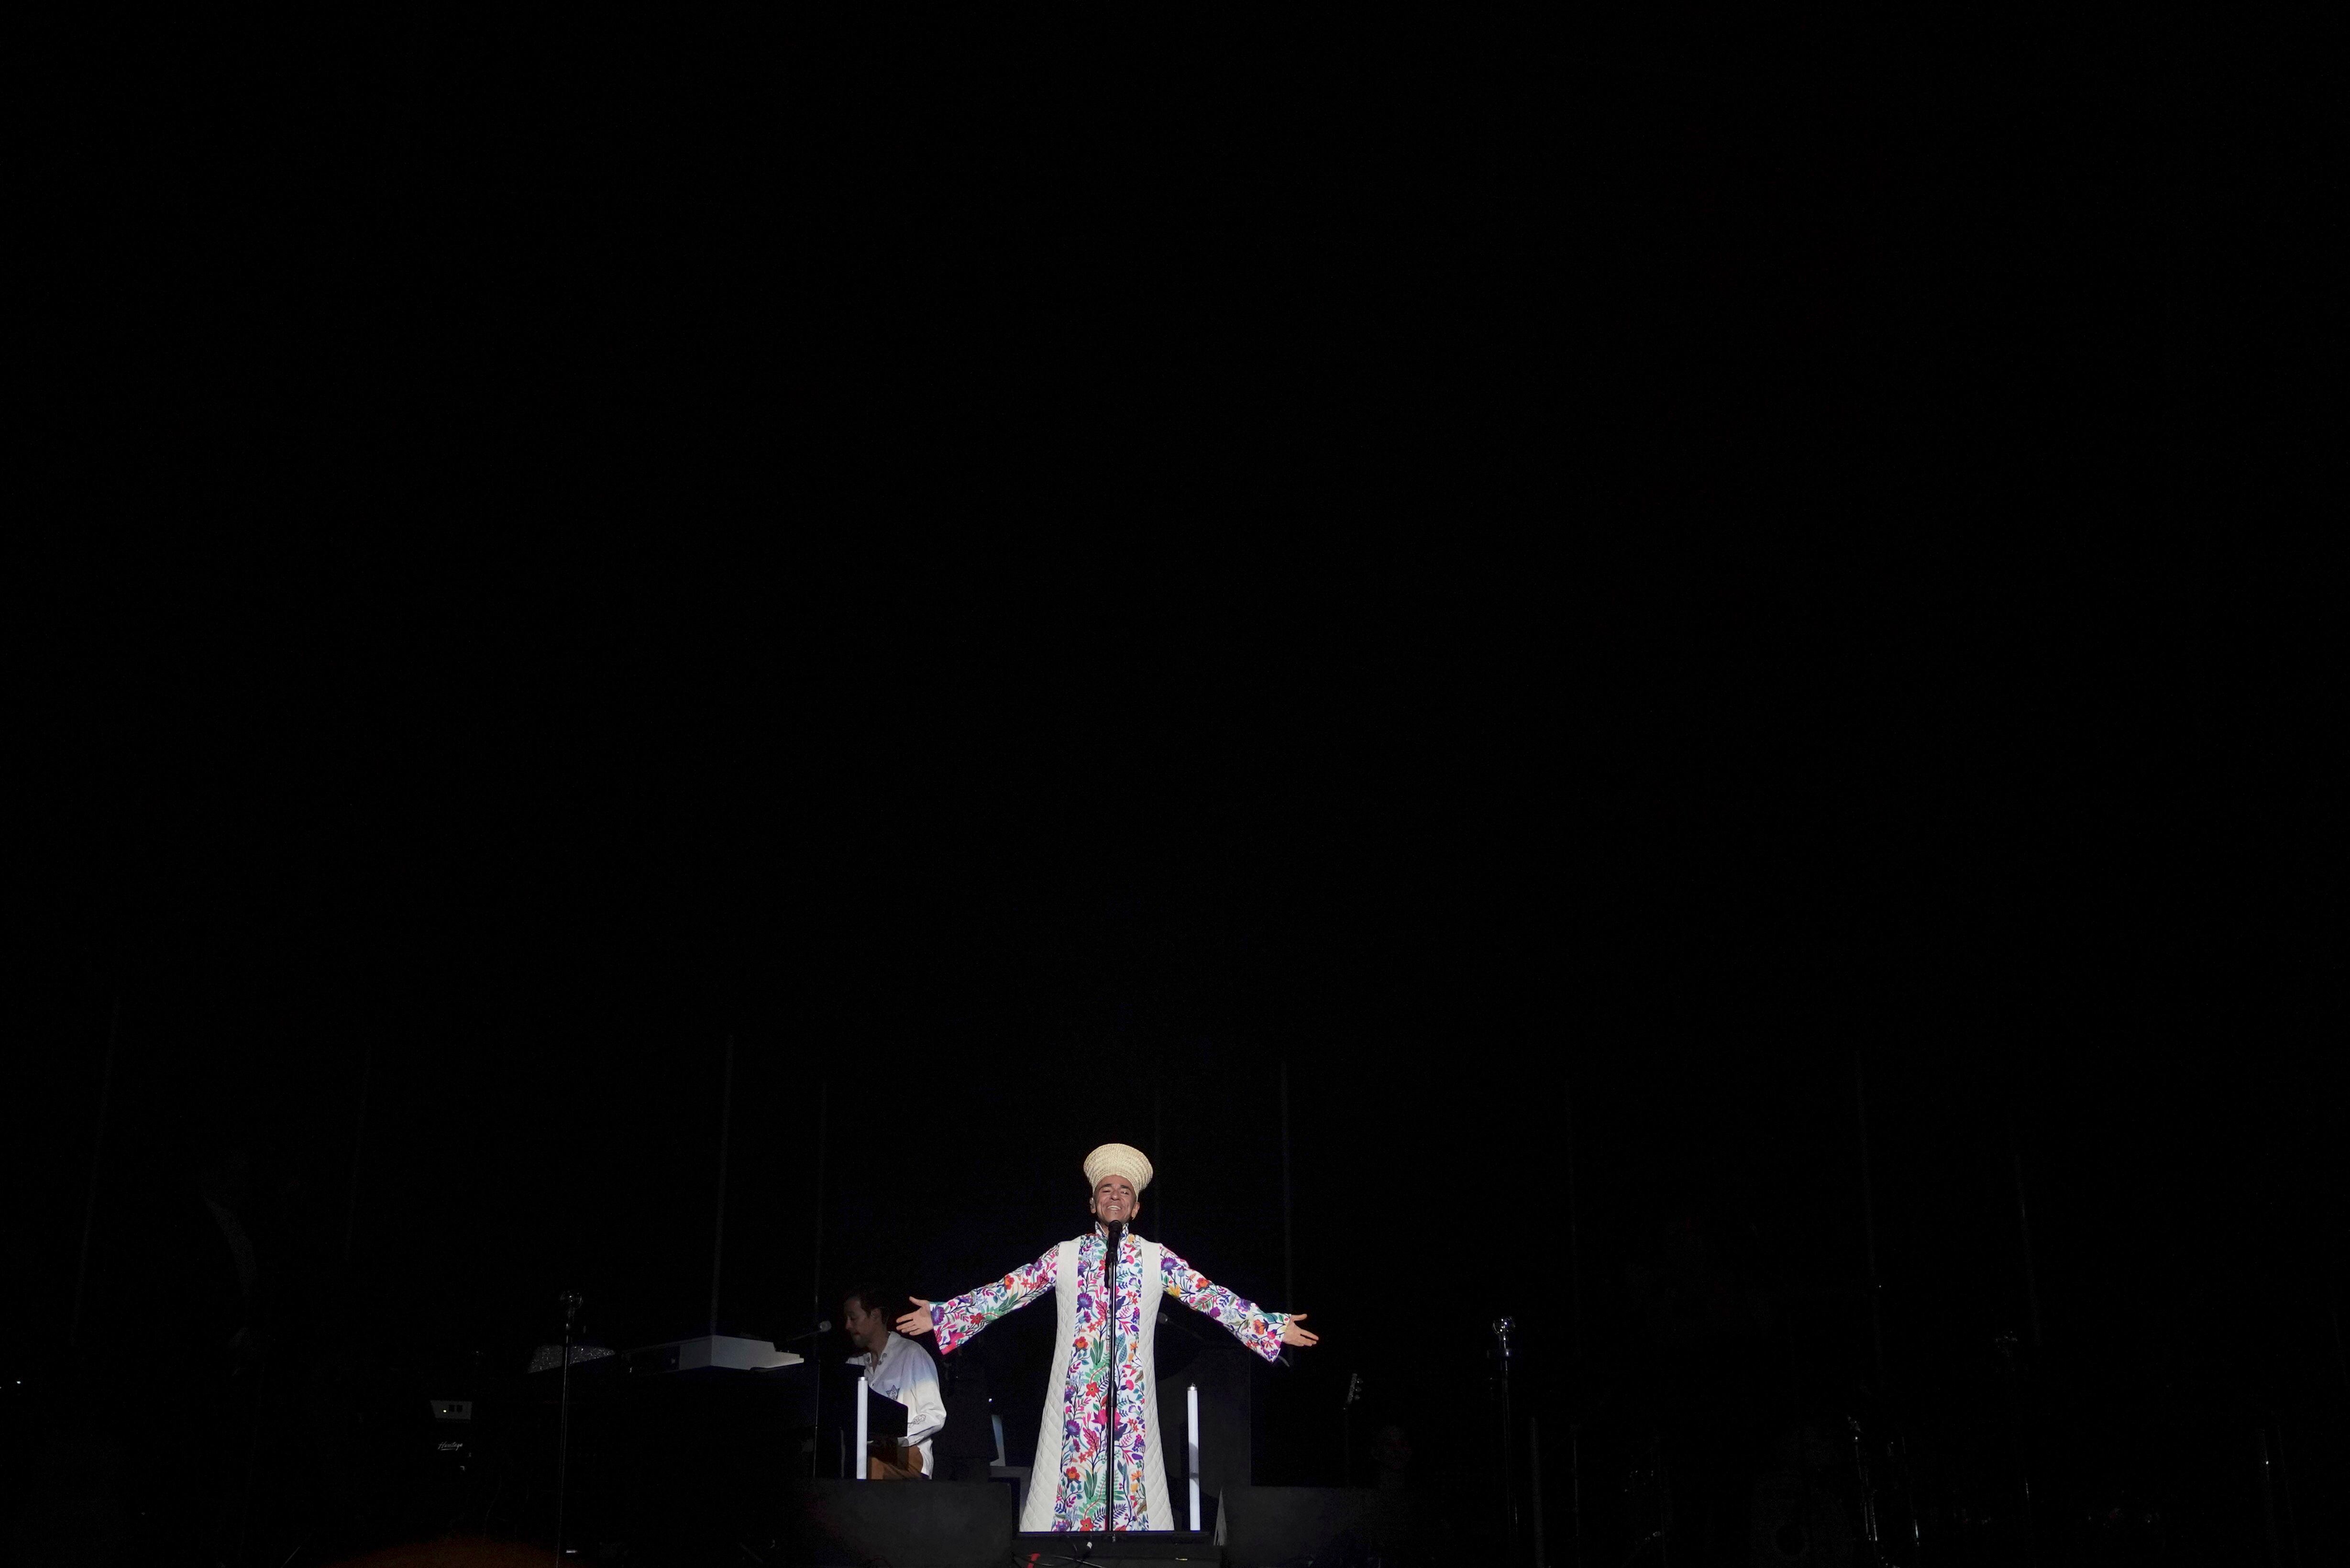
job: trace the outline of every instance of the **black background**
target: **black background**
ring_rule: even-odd
[[[1979,1431],[1994,1335],[2032,1336],[2016,1190],[2028,1190],[2046,1378],[2067,1432],[2172,1423],[2131,1484],[2219,1517],[2251,1499],[2251,1432],[2281,1423],[2302,1446],[2299,1534],[2342,1460],[2338,671],[2328,576],[2294,552],[2323,493],[2314,368],[2330,332],[2295,38],[2062,18],[2029,39],[1658,16],[1147,38],[1071,17],[855,37],[280,24],[67,44],[55,93],[55,378],[33,423],[63,472],[20,589],[11,1117],[15,1344],[52,1346],[68,1324],[110,1019],[120,1010],[88,1290],[119,1307],[130,1212],[195,1127],[248,1139],[310,1313],[446,1356],[518,1360],[574,1287],[607,1344],[677,1336],[707,1314],[724,1042],[736,1044],[722,1329],[781,1338],[858,1274],[938,1297],[996,1276],[1078,1224],[1087,1149],[1131,1140],[1158,1161],[1144,1226],[1253,1300],[1309,1311],[1326,1343],[1271,1381],[1266,1481],[1330,1481],[1348,1372],[1447,1474],[1482,1444],[1485,1325],[1515,1314],[1544,1427],[1628,1432],[1652,1347],[1635,1284],[1678,1215],[1739,1241],[1743,1275],[1790,1293],[1866,1273],[1856,1064],[1866,1080],[1887,1373],[1927,1434]],[[1783,1302],[1816,1386],[1866,1374],[1865,1314]],[[1027,1314],[980,1343],[1023,1401],[1047,1330]],[[1284,1258],[1279,1075],[1289,1073],[1295,1241]],[[147,1355],[172,1354],[168,1300],[130,1305]]]

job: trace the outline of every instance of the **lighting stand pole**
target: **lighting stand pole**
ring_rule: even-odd
[[[1529,1417],[1530,1484],[1529,1490],[1532,1527],[1534,1568],[1547,1568],[1543,1498],[1543,1478],[1538,1417]]]
[[[723,1227],[728,1183],[732,1089],[734,1071],[734,1036],[726,1036],[718,1170],[712,1257],[712,1275],[706,1334],[713,1338],[717,1332],[723,1265]]]
[[[352,1261],[362,1169],[362,1158],[367,1130],[372,1075],[373,1042],[371,1038],[364,1047],[347,1192],[346,1225],[342,1249],[342,1262],[347,1271]]]
[[[2255,1432],[2260,1490],[2266,1530],[2266,1540],[2271,1568],[2283,1568],[2283,1555],[2281,1548],[2272,1476],[2276,1467],[2271,1454],[2266,1426]]]
[[[828,1081],[820,1079],[816,1107],[816,1157],[811,1322],[823,1323],[823,1245]],[[820,1461],[820,1446],[823,1376],[821,1350],[821,1336],[811,1341],[807,1360],[815,1376],[810,1378],[811,1395],[811,1479],[816,1477]]]
[[[2024,1421],[2022,1374],[2019,1367],[2013,1335],[2002,1335],[2001,1349],[2005,1363],[2010,1400],[2012,1449],[2023,1494],[2022,1518],[2026,1564],[2038,1563],[2036,1513],[2038,1506],[2032,1490],[2033,1454]],[[2012,1112],[2008,1119],[2011,1161],[2017,1201],[2030,1332],[2029,1346],[2036,1358],[2043,1346],[2042,1323],[2021,1155],[2020,1131]]]
[[[1294,1265],[1290,1103],[1288,1064],[1285,1059],[1280,1064],[1279,1097],[1281,1123],[1282,1172],[1284,1311],[1296,1311]]]
[[[1503,1316],[1492,1325],[1497,1347],[1503,1441],[1503,1505],[1502,1517],[1504,1562],[1515,1563],[1517,1542],[1517,1507],[1514,1463],[1515,1449],[1511,1391],[1512,1355],[1510,1336],[1515,1325],[1513,1317]]]
[[[1877,1384],[1876,1394],[1881,1402],[1886,1397],[1885,1380],[1886,1375],[1881,1315],[1881,1291],[1875,1223],[1868,1125],[1862,1053],[1856,1048],[1854,1054],[1856,1101],[1859,1140],[1860,1169],[1867,1270],[1866,1277],[1872,1336],[1873,1365]]]
[[[558,1466],[557,1507],[554,1545],[556,1562],[559,1568],[564,1559],[567,1483],[568,1386],[576,1319],[584,1298],[577,1293],[566,1293],[557,1299],[563,1310],[564,1324],[558,1421]]]
[[[2012,1116],[2009,1123],[2011,1160],[2018,1208],[2022,1265],[2026,1288],[2031,1347],[2036,1355],[2043,1349],[2043,1343],[2040,1303],[2020,1147],[2020,1133]]]
[[[1569,1555],[1580,1568],[1583,1552],[1583,1526],[1580,1494],[1580,1402],[1583,1392],[1583,1336],[1580,1303],[1579,1223],[1575,1174],[1575,1144],[1572,1081],[1565,1088],[1565,1131],[1570,1316],[1568,1427],[1571,1520]]]
[[[1876,1386],[1874,1392],[1880,1417],[1875,1435],[1886,1444],[1884,1457],[1888,1462],[1888,1480],[1899,1489],[1911,1531],[1910,1552],[1917,1552],[1919,1537],[1913,1489],[1906,1467],[1906,1439],[1901,1460],[1894,1458],[1891,1444],[1896,1428],[1887,1380],[1881,1315],[1882,1287],[1875,1227],[1871,1149],[1862,1051],[1855,1048],[1854,1073],[1867,1271],[1866,1276]],[[1864,1532],[1878,1563],[1885,1560],[1876,1489],[1865,1466],[1857,1477],[1863,1491]],[[1856,1452],[1859,1449],[1860,1434],[1855,1430]]]
[[[103,1163],[103,1158],[123,1008],[121,990],[118,989],[111,1006],[91,1148],[90,1168],[68,1338],[68,1350],[78,1349],[84,1314],[86,1288]]]

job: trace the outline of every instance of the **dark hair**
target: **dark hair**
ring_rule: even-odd
[[[879,1312],[893,1322],[911,1306],[905,1297],[886,1292],[871,1283],[859,1282],[841,1293],[840,1299],[844,1306],[852,1299],[867,1313]]]

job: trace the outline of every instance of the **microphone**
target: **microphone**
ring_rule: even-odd
[[[828,1320],[820,1320],[812,1329],[792,1336],[781,1343],[789,1344],[813,1338],[830,1331],[834,1324]]]

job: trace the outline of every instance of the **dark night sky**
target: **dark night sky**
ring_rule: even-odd
[[[459,71],[422,38],[277,37],[257,54],[188,18],[141,63],[175,87],[98,145],[108,241],[59,240],[98,343],[60,381],[57,431],[90,476],[52,522],[17,660],[28,794],[11,877],[19,1340],[62,1332],[110,1002],[124,999],[98,1248],[182,1121],[222,1116],[256,1139],[312,1246],[339,1246],[362,1062],[373,1063],[354,1233],[357,1296],[387,1333],[514,1353],[573,1282],[615,1340],[683,1333],[704,1310],[723,1040],[739,1042],[725,1326],[779,1337],[809,1316],[815,1088],[831,1085],[826,1289],[868,1272],[938,1295],[998,1274],[1074,1227],[1084,1150],[1122,1137],[1160,1161],[1146,1215],[1211,1276],[1322,1325],[1300,1409],[1359,1364],[1403,1402],[1478,1377],[1480,1324],[1514,1311],[1547,1386],[1565,1386],[1567,1094],[1593,1354],[1638,1342],[1625,1271],[1682,1206],[1746,1228],[1783,1285],[1864,1270],[1852,1064],[1867,1068],[1890,1354],[1926,1384],[2022,1323],[2010,1147],[2025,1158],[2049,1344],[2126,1383],[2185,1365],[2291,1405],[2335,1377],[2344,1251],[2339,1158],[2341,684],[2315,576],[2275,545],[2320,474],[2290,329],[2321,317],[2303,166],[2272,156],[2309,110],[2242,64],[2284,40],[2072,31],[2014,60],[1959,37],[1734,37],[1716,22],[1223,51],[1072,39],[487,39]],[[1276,1075],[1294,1075],[1297,1303],[1283,1302]]]

